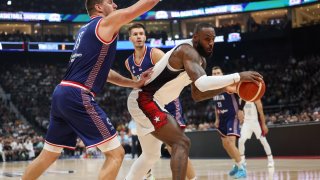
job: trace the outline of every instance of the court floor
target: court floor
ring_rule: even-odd
[[[275,158],[275,168],[267,168],[267,159],[248,159],[247,162],[248,177],[245,179],[252,180],[320,180],[320,158],[307,158],[305,159],[292,157],[294,158]],[[103,159],[74,159],[70,160],[59,160],[53,164],[45,174],[41,176],[40,180],[65,180],[63,179],[72,180],[90,180],[97,179],[98,172],[103,162]],[[232,165],[231,160],[225,159],[192,159],[192,162],[195,168],[198,178],[202,180],[222,180],[233,179],[227,175]],[[20,176],[23,170],[29,162],[8,162],[4,163],[0,163],[0,179],[8,180],[19,179]],[[156,179],[167,180],[171,179],[170,162],[168,159],[162,159],[154,166],[153,171]],[[117,179],[123,180],[131,165],[134,160],[126,158],[123,163]]]

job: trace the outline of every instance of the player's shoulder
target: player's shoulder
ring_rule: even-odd
[[[164,54],[164,53],[161,49],[154,47],[150,47],[150,48],[152,52],[152,53],[157,54]]]

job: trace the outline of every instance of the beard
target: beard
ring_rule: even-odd
[[[199,41],[196,43],[196,49],[198,53],[202,56],[206,58],[208,58],[212,56],[212,53],[210,53],[206,52],[205,48],[203,47]]]

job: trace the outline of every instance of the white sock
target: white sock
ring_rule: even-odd
[[[140,136],[138,137],[142,148],[142,152],[141,156],[137,159],[135,161],[131,167],[127,176],[126,177],[127,180],[143,179],[143,176],[147,174],[147,173],[154,164],[160,159],[161,153],[161,148],[162,142],[149,133],[148,135],[144,136]]]

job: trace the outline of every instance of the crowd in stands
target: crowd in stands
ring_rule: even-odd
[[[10,100],[27,119],[29,123],[20,120],[6,105],[7,101],[0,101],[0,122],[1,126],[0,131],[0,150],[5,150],[6,160],[20,160],[33,158],[43,146],[43,138],[36,132],[34,127],[39,127],[44,131],[48,128],[51,96],[55,86],[62,78],[66,69],[67,63],[30,62],[12,63],[4,61],[0,67],[0,78],[1,86],[5,92],[10,94]],[[264,75],[264,79],[267,85],[267,92],[262,100],[265,107],[266,117],[268,125],[287,124],[291,123],[320,121],[320,93],[320,81],[318,77],[320,76],[320,56],[307,56],[300,58],[290,57],[286,59],[275,59],[252,58],[237,59],[226,62],[229,65],[223,66],[224,71],[231,73],[233,69],[244,70],[255,70]],[[122,142],[130,147],[130,138],[127,133],[128,131],[127,125],[131,118],[127,110],[127,99],[130,89],[107,84],[104,88],[104,92],[96,97],[96,100],[106,112],[118,131]],[[214,128],[213,124],[215,120],[214,108],[212,100],[196,103],[192,101],[190,94],[190,88],[186,88],[183,92],[181,97],[185,119],[187,120],[187,127],[186,131],[203,130],[209,130]],[[80,152],[85,152],[84,145],[79,142],[76,152],[72,152],[73,155],[80,155]],[[86,152],[86,155],[96,156],[96,151]],[[123,67],[116,62],[114,67]],[[32,143],[33,150],[30,149]]]
[[[7,104],[4,99],[0,99],[0,141],[0,158],[2,162],[10,161],[27,160],[32,159],[39,154],[43,146],[43,137],[38,135],[34,130],[33,126],[32,126],[27,122],[20,120],[15,113],[11,112],[9,108],[8,109]]]
[[[62,1],[48,0],[44,1],[40,0],[27,1],[15,0],[11,0],[11,4],[9,6],[7,1],[0,1],[0,9],[10,12],[24,11],[25,12],[41,12],[52,13],[73,14],[77,14],[86,13],[84,2],[83,0],[66,0]],[[193,1],[177,0],[173,1],[163,0],[157,4],[153,10],[182,10],[202,8],[206,7],[211,6],[226,4],[230,4],[250,2],[249,0],[232,0],[226,1],[224,0],[214,1],[201,0]],[[133,4],[139,0],[118,0],[114,2],[118,5],[118,8],[123,8]],[[260,0],[254,0],[257,1],[262,1]]]
[[[246,25],[242,25],[238,23],[221,24],[219,27],[215,27],[216,34],[220,36],[221,35],[227,36],[229,33],[233,33],[235,32],[239,33],[252,32],[263,32],[275,30],[284,30],[287,28],[291,27],[291,24],[287,17],[282,17],[284,18],[270,19],[259,24],[255,22],[253,18],[249,18]],[[10,33],[2,31],[0,31],[0,41],[19,42],[23,41],[24,42],[74,42],[75,35],[67,34],[48,34],[44,33],[44,34],[39,33],[35,34],[27,34],[17,29],[14,33]],[[165,42],[168,38],[170,33],[163,30],[159,30],[155,31],[152,30],[148,31],[147,29],[146,34],[149,42],[151,38],[152,39],[161,39],[163,44],[165,44]],[[127,32],[119,32],[119,40],[129,40]],[[171,33],[172,35],[171,39],[176,39],[175,34]],[[182,34],[178,34],[179,39],[183,38]],[[246,32],[241,27],[246,26]],[[184,38],[190,38],[193,34],[189,34],[189,37]]]

